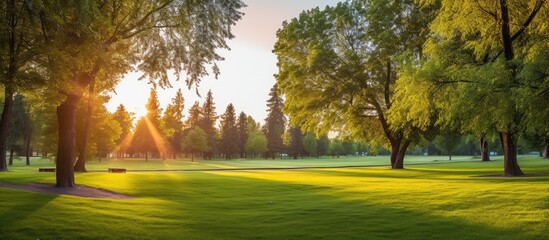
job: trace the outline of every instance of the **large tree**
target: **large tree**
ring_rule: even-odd
[[[135,69],[142,71],[143,76],[153,83],[163,86],[169,86],[168,72],[173,71],[178,78],[180,74],[187,74],[186,84],[190,86],[198,84],[200,78],[209,73],[205,67],[212,64],[215,75],[219,73],[216,62],[223,59],[215,51],[220,48],[228,48],[226,40],[233,37],[230,26],[240,19],[243,13],[238,10],[246,5],[240,0],[219,1],[211,0],[204,1],[166,0],[141,1],[133,0],[113,0],[109,1],[60,1],[44,4],[44,17],[42,18],[43,34],[48,46],[50,76],[58,81],[57,88],[66,97],[58,107],[57,112],[59,124],[59,141],[56,165],[57,187],[75,187],[72,165],[75,159],[74,136],[75,108],[85,90],[101,71],[113,77],[118,77],[130,70]]]
[[[315,130],[319,134],[325,134],[329,131],[337,131],[345,135],[383,145],[391,149],[390,161],[392,168],[403,168],[403,162],[406,150],[415,136],[415,129],[406,126],[401,128],[389,125],[387,118],[387,112],[392,106],[393,89],[399,69],[399,56],[407,52],[419,57],[423,44],[428,37],[427,25],[433,17],[435,8],[421,8],[411,0],[401,1],[377,0],[373,1],[347,1],[322,10],[318,8],[302,12],[299,17],[283,24],[283,28],[276,33],[278,38],[274,51],[278,57],[279,72],[276,78],[281,90],[286,95],[285,110],[296,123],[301,124],[305,131]]]
[[[428,61],[415,63],[416,70],[402,84],[402,98],[415,99],[414,105],[407,107],[407,118],[420,126],[433,120],[424,118],[432,111],[437,111],[436,123],[445,126],[455,126],[457,122],[463,131],[471,132],[483,138],[486,133],[497,132],[500,138],[504,153],[504,176],[524,175],[517,162],[517,138],[522,133],[540,133],[549,136],[549,129],[546,123],[549,113],[545,108],[549,102],[549,62],[546,57],[549,53],[548,33],[545,19],[549,18],[549,9],[546,2],[542,0],[516,1],[512,0],[460,2],[442,0],[439,14],[431,25],[433,35],[425,50]],[[421,96],[434,96],[435,100],[428,104]],[[429,3],[437,3],[440,1],[422,1]],[[414,89],[408,88],[413,85]]]
[[[87,102],[87,108],[85,114],[77,114],[83,117],[76,120],[84,119],[84,125],[82,133],[81,141],[77,149],[79,153],[74,166],[74,172],[86,172],[85,164],[87,160],[89,141],[93,110],[95,106],[95,81],[92,81],[88,87],[86,102]]]
[[[3,108],[0,120],[0,172],[7,171],[6,156],[6,149],[9,127],[15,94],[20,91],[43,83],[43,66],[38,64],[42,62],[44,40],[43,42],[39,21],[39,16],[41,9],[41,4],[34,1],[5,0],[0,2],[0,83],[4,88],[4,95]]]
[[[221,116],[220,135],[221,133],[220,145],[220,149],[223,154],[227,160],[231,159],[233,155],[239,153],[238,138],[238,127],[236,124],[236,116],[234,107],[231,102],[227,107],[225,113]]]
[[[269,99],[267,100],[268,114],[267,118],[265,120],[265,124],[263,127],[264,134],[266,135],[267,141],[267,147],[271,158],[274,159],[276,154],[285,150],[282,137],[283,136],[286,122],[286,118],[282,111],[284,104],[283,100],[279,93],[278,85],[276,83],[271,89],[269,95]]]

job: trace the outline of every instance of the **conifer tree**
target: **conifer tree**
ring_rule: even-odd
[[[183,126],[183,120],[184,100],[183,95],[180,88],[176,93],[176,97],[172,98],[172,103],[167,106],[161,124],[164,135],[169,144],[171,154],[174,159],[181,150],[181,145]]]
[[[161,109],[160,109],[156,91],[154,88],[151,88],[150,95],[148,101],[146,105],[147,112],[146,116],[140,119],[136,125],[134,136],[132,140],[132,146],[133,150],[144,154],[147,161],[150,152],[153,155],[163,154],[158,147],[165,144],[162,142],[157,142],[164,138],[160,134],[159,128],[160,116]]]
[[[151,149],[150,148],[151,144],[154,146],[154,143],[151,143],[152,138],[152,137],[148,128],[145,117],[141,117],[137,122],[131,143],[131,152],[140,156],[145,156],[145,161],[148,161],[149,153]]]
[[[233,155],[239,152],[238,137],[238,128],[236,124],[236,118],[234,106],[233,107],[232,103],[227,106],[225,113],[221,117],[221,145],[220,147],[222,152],[227,160],[231,159]]]
[[[158,129],[158,127],[160,123],[160,117],[161,111],[159,103],[157,94],[156,89],[152,88],[151,88],[149,97],[148,101],[146,105],[147,112],[146,116],[149,121]]]
[[[116,140],[116,145],[118,146],[116,150],[116,154],[120,157],[124,156],[125,153],[127,153],[130,144],[129,139],[130,141],[129,135],[133,133],[131,133],[133,122],[133,118],[132,114],[128,112],[123,104],[120,104],[117,109],[113,115],[113,119],[118,123],[121,129],[121,133]]]
[[[243,112],[241,112],[238,119],[237,124],[237,128],[238,132],[237,137],[238,135],[238,147],[240,155],[240,158],[245,158],[245,152],[246,154],[245,147],[248,138],[248,134],[247,119],[248,119],[247,115]]]
[[[283,104],[283,99],[279,95],[279,91],[276,83],[271,89],[269,95],[270,97],[267,101],[268,115],[265,121],[264,131],[267,139],[267,143],[268,153],[273,160],[276,154],[283,151],[284,147],[282,137],[285,128],[286,118],[282,112]]]
[[[212,92],[209,90],[206,99],[202,107],[201,116],[199,123],[200,128],[203,129],[207,136],[208,142],[208,151],[204,152],[205,156],[205,159],[210,159],[216,150],[217,135],[217,131],[215,125],[218,117],[215,108],[215,104],[213,100]]]
[[[191,108],[189,110],[189,116],[186,122],[187,129],[189,129],[189,130],[199,126],[199,122],[201,118],[202,113],[198,101],[195,101],[195,102]]]

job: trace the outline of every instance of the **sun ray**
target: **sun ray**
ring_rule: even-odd
[[[150,120],[146,117],[144,117],[147,127],[152,137],[157,150],[160,154],[163,159],[169,154],[170,150],[169,146],[166,143],[166,141],[162,135]]]

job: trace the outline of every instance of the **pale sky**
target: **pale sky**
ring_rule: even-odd
[[[220,51],[220,55],[226,60],[218,63],[221,73],[217,80],[212,75],[202,79],[199,89],[201,99],[196,94],[194,88],[190,90],[185,86],[184,82],[172,82],[173,89],[157,89],[160,105],[164,109],[174,96],[177,89],[182,88],[185,101],[185,119],[188,114],[188,110],[197,99],[202,104],[207,92],[211,88],[218,115],[223,114],[228,103],[233,103],[238,114],[242,111],[251,116],[262,124],[267,114],[266,100],[270,89],[275,82],[274,75],[278,70],[276,66],[276,55],[271,52],[276,41],[276,31],[282,26],[282,22],[298,16],[301,11],[319,6],[323,8],[327,5],[335,5],[339,0],[244,0],[248,7],[243,9],[245,15],[233,28],[235,39],[228,41],[231,51]],[[106,105],[109,111],[114,112],[119,104],[124,104],[127,110],[136,113],[136,117],[142,116],[146,113],[145,106],[149,96],[150,87],[146,80],[138,81],[139,73],[132,73],[125,76],[116,88],[116,96],[113,92],[110,102]]]

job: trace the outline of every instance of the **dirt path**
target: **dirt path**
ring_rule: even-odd
[[[109,191],[102,189],[84,186],[79,185],[74,188],[58,188],[48,184],[42,184],[36,183],[24,185],[18,185],[0,182],[0,187],[5,188],[21,190],[43,193],[56,194],[69,195],[82,197],[93,198],[119,199],[130,199],[134,198],[134,197]]]

